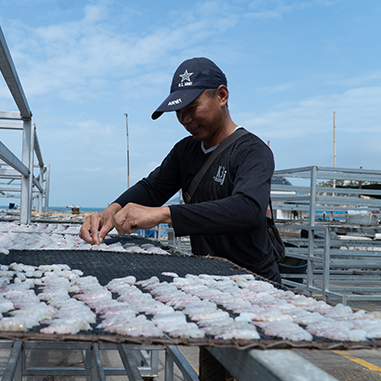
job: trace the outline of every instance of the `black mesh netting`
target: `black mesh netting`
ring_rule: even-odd
[[[232,275],[245,273],[246,272],[229,262],[221,259],[183,255],[162,255],[125,253],[105,251],[45,250],[38,251],[11,251],[9,255],[0,257],[0,264],[8,265],[14,262],[37,266],[41,265],[60,264],[67,264],[73,269],[78,269],[83,271],[85,276],[91,275],[97,277],[100,284],[104,285],[113,279],[133,275],[139,280],[149,279],[152,276],[156,276],[162,281],[168,281],[173,278],[160,274],[163,272],[174,272],[181,276],[188,274]]]
[[[57,264],[66,264],[73,269],[78,269],[84,272],[83,276],[96,276],[101,285],[105,285],[113,279],[133,275],[139,280],[147,279],[155,275],[162,281],[172,282],[172,277],[161,274],[165,272],[173,272],[182,277],[188,274],[201,275],[199,274],[222,275],[248,274],[247,271],[224,259],[182,255],[178,251],[161,246],[172,255],[140,254],[107,251],[57,250],[38,250],[22,251],[12,250],[8,255],[0,255],[0,264],[9,265],[14,262],[33,266]],[[38,333],[42,326],[35,327],[26,333],[2,333],[0,336],[23,339],[88,340],[97,341],[101,340],[123,342],[131,342],[143,344],[156,343],[193,345],[234,345],[267,348],[271,347],[280,348],[289,347],[338,348],[377,347],[381,346],[380,340],[371,340],[365,343],[335,342],[331,340],[315,337],[313,342],[290,342],[274,337],[267,337],[259,327],[258,331],[261,336],[261,340],[250,341],[244,340],[217,340],[210,337],[203,339],[142,338],[131,338],[109,333],[96,328],[96,324],[92,324],[92,330],[75,335],[45,335]],[[139,239],[139,244],[147,242]],[[279,288],[284,288],[280,285],[273,284]],[[39,292],[37,286],[35,292]],[[267,281],[260,277],[256,278]]]

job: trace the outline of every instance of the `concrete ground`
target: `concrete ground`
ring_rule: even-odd
[[[355,349],[346,351],[306,349],[292,349],[299,355],[326,372],[341,381],[381,381],[381,348],[379,349]],[[361,309],[368,311],[380,311],[381,307],[379,302],[350,302],[349,305],[355,312]]]

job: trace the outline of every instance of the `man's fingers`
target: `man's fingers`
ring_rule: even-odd
[[[146,209],[146,207],[132,203],[129,203],[122,209],[114,215],[114,224],[119,234],[130,234],[141,228],[141,223],[143,214]]]
[[[119,235],[123,235],[130,234],[130,232],[127,226],[127,223],[121,224],[116,224],[115,222],[115,227]]]
[[[134,233],[138,228],[137,226],[132,224],[131,220],[128,215],[127,213],[126,215],[122,216],[120,215],[116,218],[114,220],[114,225],[116,229],[120,235],[124,235]]]
[[[90,223],[87,221],[85,221],[85,222],[82,226],[79,233],[80,238],[84,240],[84,241],[88,243],[92,243],[92,238],[90,232]]]
[[[120,210],[121,206],[118,204],[112,204],[101,212],[97,212],[92,214],[86,218],[80,230],[79,235],[82,239],[88,243],[98,245],[103,242],[109,231],[111,231],[114,226],[114,214]]]
[[[140,229],[149,229],[161,222],[171,222],[170,215],[168,211],[169,218],[163,213],[166,209],[148,207],[132,203],[128,203],[123,209],[117,204],[113,204],[100,213],[94,213],[87,217],[80,230],[79,236],[85,241],[89,243],[98,245],[103,242],[109,232],[114,226],[120,235],[124,235],[133,233]]]
[[[98,245],[100,244],[99,233],[100,227],[101,229],[102,224],[101,217],[100,219],[99,213],[93,213],[90,217],[91,222],[90,227],[90,231],[92,239],[92,241],[91,243]]]
[[[122,210],[115,214],[114,219],[114,224],[119,234],[131,234],[135,232],[140,229],[149,229],[161,222],[160,215],[158,215],[158,211],[161,211],[161,208],[148,207],[132,203],[128,203]]]
[[[101,227],[101,228],[98,233],[99,244],[100,243],[102,243],[105,238],[110,231],[112,230],[113,226],[108,223],[104,223]]]
[[[79,233],[79,237],[84,240],[84,241],[89,243],[91,239],[91,237],[89,231],[87,230],[83,227],[82,227]]]

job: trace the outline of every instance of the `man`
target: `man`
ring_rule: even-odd
[[[226,258],[243,267],[276,282],[281,281],[277,264],[273,255],[271,243],[267,234],[266,213],[269,202],[271,179],[274,168],[273,156],[269,148],[256,136],[250,133],[243,135],[220,153],[206,172],[188,204],[162,206],[180,189],[186,192],[193,178],[214,149],[239,127],[232,121],[228,108],[229,93],[225,75],[213,62],[205,58],[193,58],[182,63],[174,74],[169,95],[152,115],[153,120],[159,118],[164,112],[175,111],[179,121],[191,135],[178,142],[160,165],[147,177],[129,189],[103,211],[87,217],[80,231],[80,237],[91,244],[99,244],[114,226],[120,234],[130,234],[139,229],[149,229],[161,223],[171,223],[177,236],[190,235],[194,255],[212,255]],[[200,347],[200,381],[232,380],[231,376],[205,348]]]
[[[192,136],[187,137],[177,143],[158,168],[125,192],[109,206],[101,212],[87,217],[80,231],[80,237],[89,243],[99,244],[113,227],[121,234],[130,234],[139,229],[149,229],[161,223],[171,223],[177,236],[191,235],[192,252],[196,255],[212,255],[226,258],[237,264],[269,279],[280,283],[279,271],[272,252],[272,246],[267,234],[265,214],[268,207],[272,175],[274,168],[273,156],[269,148],[254,134],[248,133],[241,137],[222,152],[208,169],[193,196],[190,204],[163,206],[179,189],[186,191],[191,181],[213,150],[239,127],[232,121],[228,108],[229,93],[225,74],[208,58],[194,58],[185,61],[179,66],[173,77],[170,94],[152,115],[153,120],[159,118],[164,112],[175,111],[179,121]]]

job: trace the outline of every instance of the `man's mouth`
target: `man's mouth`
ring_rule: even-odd
[[[188,130],[189,134],[190,132],[191,134],[199,128],[199,126],[196,127],[190,130]]]

